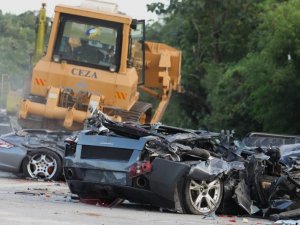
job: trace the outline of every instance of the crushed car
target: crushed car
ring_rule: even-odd
[[[245,152],[247,151],[250,155],[248,164],[247,175],[250,179],[248,179],[248,189],[250,189],[251,197],[260,209],[260,214],[265,217],[268,217],[274,220],[294,218],[300,218],[300,166],[300,137],[293,135],[287,135],[267,133],[252,132],[243,139],[241,143],[241,148]]]
[[[205,148],[213,148],[212,137],[219,134],[207,132],[197,132],[160,125],[150,125],[140,126],[127,123],[114,122],[105,117],[106,116],[99,111],[96,117],[90,119],[90,123],[95,129],[82,131],[77,137],[70,138],[66,148],[63,166],[66,180],[72,193],[76,194],[81,198],[100,198],[112,203],[119,198],[126,199],[132,202],[144,203],[178,211],[186,211],[196,214],[202,214],[214,212],[220,204],[223,196],[223,186],[221,174],[228,171],[231,165],[222,160],[212,157]]]
[[[71,132],[59,131],[50,131],[42,129],[26,129],[6,134],[0,136],[0,170],[2,171],[9,172],[35,179],[56,180],[63,179],[62,166],[62,161],[64,156],[65,146],[64,140],[72,134]]]
[[[205,215],[217,212],[227,213],[252,214],[268,217],[290,212],[299,208],[300,198],[299,169],[294,163],[300,162],[294,159],[300,155],[292,155],[294,161],[289,163],[283,163],[279,146],[259,146],[247,145],[246,139],[240,141],[234,139],[231,133],[217,133],[205,131],[198,131],[166,126],[161,124],[141,125],[111,121],[103,112],[97,111],[89,120],[90,128],[83,131],[75,136],[68,138],[63,163],[63,168],[66,181],[72,193],[83,199],[100,199],[108,204],[114,202],[118,199],[126,199],[135,203],[149,204],[178,212]],[[288,155],[289,149],[284,156]]]

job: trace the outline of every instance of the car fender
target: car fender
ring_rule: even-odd
[[[186,164],[163,159],[158,157],[153,160],[152,165],[152,171],[149,175],[150,190],[160,196],[175,203],[173,207],[174,209],[176,204],[179,200],[178,193],[181,193],[179,183],[183,181],[183,180],[190,170],[190,166]]]
[[[42,150],[50,151],[56,153],[62,160],[64,156],[64,151],[62,149],[58,148],[50,147],[41,146],[39,147],[31,148],[27,150],[27,154],[32,152],[36,152]]]

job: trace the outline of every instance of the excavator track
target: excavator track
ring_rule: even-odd
[[[152,104],[139,101],[137,101],[129,111],[121,110],[115,110],[114,113],[119,116],[121,117],[123,122],[135,122],[146,123],[150,123],[152,116]]]

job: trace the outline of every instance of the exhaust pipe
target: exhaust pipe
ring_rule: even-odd
[[[144,177],[138,177],[136,180],[136,185],[138,188],[142,188],[145,189],[148,185],[148,180]]]
[[[72,179],[74,175],[73,170],[69,168],[67,171],[67,177],[70,179]]]

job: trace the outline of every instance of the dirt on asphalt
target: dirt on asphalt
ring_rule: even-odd
[[[7,224],[14,225],[72,225],[81,224],[119,225],[162,224],[195,225],[203,224],[208,225],[213,224],[234,225],[245,224],[261,225],[272,224],[272,221],[247,217],[243,217],[219,215],[214,217],[207,217],[166,212],[154,207],[138,205],[127,202],[112,208],[108,208],[97,205],[87,204],[80,202],[78,198],[70,193],[68,188],[65,182],[53,182],[23,179],[8,173],[0,173],[0,224],[7,225]]]

